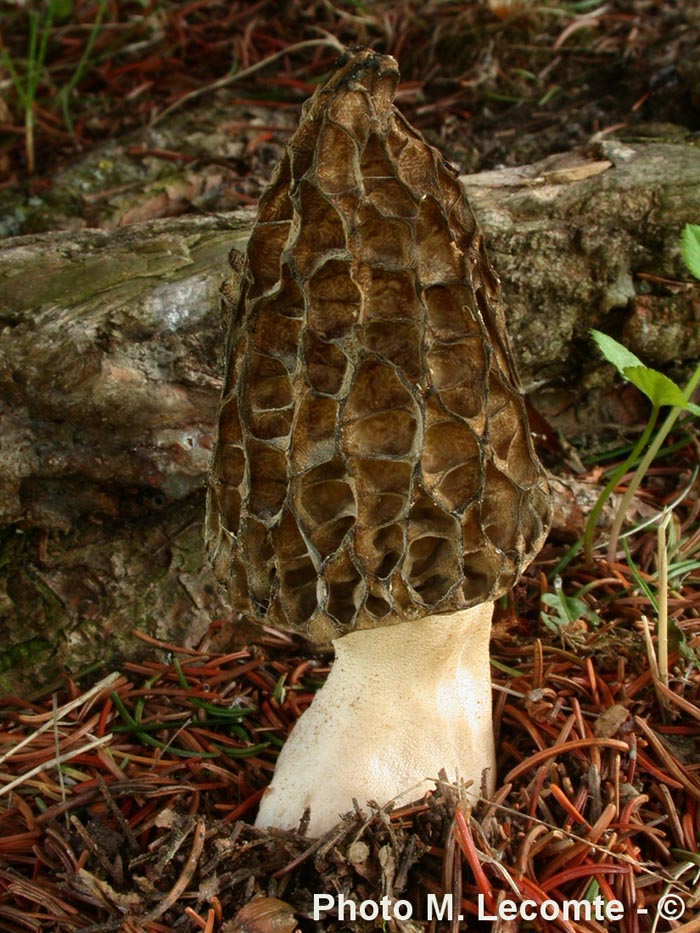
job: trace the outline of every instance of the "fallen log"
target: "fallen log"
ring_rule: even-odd
[[[74,669],[94,659],[135,654],[134,624],[161,638],[182,642],[196,637],[211,617],[225,613],[202,558],[200,541],[201,495],[220,387],[220,329],[217,294],[230,248],[243,248],[253,220],[252,211],[162,220],[122,228],[20,237],[0,242],[0,512],[0,612],[5,629],[6,684],[12,687],[50,675],[69,662]],[[684,223],[700,221],[700,151],[693,144],[607,142],[594,145],[588,153],[550,157],[534,165],[467,176],[462,180],[486,236],[490,257],[501,276],[512,339],[524,385],[547,408],[548,392],[569,412],[569,427],[584,409],[584,391],[599,382],[599,366],[586,336],[593,325],[622,338],[641,358],[656,365],[700,358],[700,287],[690,283],[679,259],[679,236]]]

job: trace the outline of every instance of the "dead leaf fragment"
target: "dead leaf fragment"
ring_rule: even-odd
[[[293,909],[288,903],[276,898],[260,896],[255,898],[238,911],[234,919],[223,928],[223,933],[294,933],[298,928]]]
[[[623,706],[619,704],[615,704],[603,712],[596,720],[593,726],[593,732],[596,737],[610,738],[616,735],[622,725],[628,717],[628,710]]]
[[[602,173],[612,167],[612,163],[607,160],[601,160],[590,162],[584,162],[545,174],[543,178],[544,183],[549,184],[569,184],[584,180]]]

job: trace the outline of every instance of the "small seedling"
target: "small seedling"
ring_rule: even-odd
[[[685,411],[700,416],[700,408],[688,400],[700,381],[700,365],[696,369],[683,389],[663,374],[645,365],[630,351],[611,337],[593,329],[591,334],[606,360],[612,363],[624,379],[632,383],[649,398],[652,406],[648,422],[641,436],[626,459],[613,473],[592,510],[584,533],[583,542],[587,563],[592,563],[592,541],[597,520],[605,504],[620,480],[641,457],[618,508],[611,529],[607,555],[610,562],[614,562],[621,527],[630,504],[647,470],[681,414]],[[690,273],[700,280],[700,225],[686,225],[682,237],[681,246],[683,259]],[[651,442],[661,407],[670,407],[669,413]]]
[[[544,593],[541,600],[544,606],[551,611],[541,610],[541,622],[552,631],[563,637],[566,629],[573,623],[582,618],[592,622],[597,622],[595,615],[584,601],[577,597],[566,596],[563,591],[561,578],[557,577],[554,581],[554,593]]]

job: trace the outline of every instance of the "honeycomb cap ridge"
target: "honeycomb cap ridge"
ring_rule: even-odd
[[[393,58],[362,49],[347,52],[305,105],[300,123],[262,196],[244,260],[222,291],[228,326],[225,381],[207,495],[206,545],[216,573],[235,609],[269,625],[301,632],[320,644],[350,631],[468,607],[494,598],[509,590],[543,543],[551,515],[546,477],[535,453],[507,336],[498,280],[486,257],[482,236],[455,173],[392,104],[400,74]]]

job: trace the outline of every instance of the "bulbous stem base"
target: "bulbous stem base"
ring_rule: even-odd
[[[362,807],[369,799],[381,805],[393,800],[404,804],[418,799],[433,786],[442,768],[451,780],[472,781],[475,794],[480,792],[483,775],[488,793],[495,785],[495,755],[492,717],[489,642],[492,602],[472,608],[349,634],[335,641],[336,659],[329,677],[307,711],[300,717],[279,757],[273,780],[263,797],[256,825],[295,830],[306,808],[310,808],[309,835],[316,836],[328,831],[351,806],[354,797]]]

